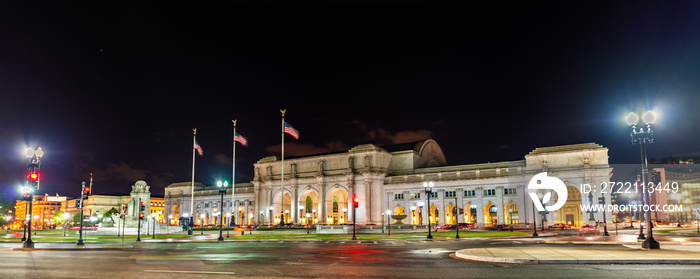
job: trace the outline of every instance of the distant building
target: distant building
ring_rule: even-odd
[[[658,191],[651,196],[656,199],[656,204],[667,205],[682,205],[682,211],[673,211],[659,212],[656,217],[657,220],[663,220],[675,222],[681,221],[682,223],[692,221],[696,219],[692,212],[692,205],[700,205],[700,165],[694,164],[672,164],[666,165],[658,166],[652,170],[659,174],[658,180],[664,188],[668,183],[670,191]],[[678,186],[677,191],[672,188],[674,183]]]
[[[603,221],[603,212],[584,212],[580,206],[590,204],[591,200],[581,197],[580,184],[598,185],[608,181],[612,170],[608,164],[608,149],[594,143],[577,144],[537,148],[525,156],[523,160],[492,163],[448,166],[440,146],[431,139],[416,142],[384,146],[368,144],[356,146],[346,151],[284,159],[284,190],[281,181],[281,161],[276,157],[266,157],[254,164],[254,179],[249,183],[236,184],[234,201],[230,190],[224,195],[223,214],[220,210],[220,197],[217,187],[195,182],[193,202],[190,182],[174,183],[165,188],[165,214],[174,216],[173,220],[194,214],[196,225],[216,225],[221,216],[227,224],[276,224],[280,222],[300,224],[343,224],[353,221],[352,196],[356,195],[360,200],[356,213],[356,222],[362,224],[385,224],[390,215],[406,215],[404,222],[414,224],[427,224],[429,219],[434,224],[476,223],[480,227],[502,224],[540,222],[544,216],[548,222],[565,223],[578,226],[590,221]],[[541,215],[533,216],[533,203],[526,191],[529,180],[541,171],[562,180],[567,185],[568,199],[561,209]],[[429,205],[423,184],[429,181],[434,183]],[[599,189],[593,189],[595,204],[600,196]],[[609,203],[610,192],[603,194]],[[610,212],[606,212],[607,220],[611,222]],[[458,215],[459,209],[463,209],[464,215]],[[556,199],[552,193],[551,205]]]
[[[36,229],[46,229],[55,228],[56,225],[53,217],[56,212],[63,210],[62,203],[66,201],[66,197],[43,195],[35,195],[32,204],[32,212],[33,218],[27,210],[28,201],[22,200],[16,200],[14,221],[12,227],[18,229],[23,227],[22,223],[25,223],[27,218],[32,218],[32,226]]]

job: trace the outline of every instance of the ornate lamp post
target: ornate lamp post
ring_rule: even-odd
[[[44,154],[44,153],[41,147],[39,147],[35,150],[30,147],[25,150],[25,155],[27,159],[27,165],[29,173],[28,182],[28,188],[34,188],[31,192],[31,196],[28,202],[29,204],[29,216],[33,216],[33,202],[34,194],[39,188],[39,176],[38,172],[40,168],[41,160]],[[23,244],[23,248],[34,248],[34,244],[31,238],[31,226],[32,222],[30,217],[27,228],[27,237]]]
[[[274,206],[270,206],[269,209],[269,216],[268,220],[269,224],[269,227],[272,227],[273,223],[272,224],[273,220],[273,215],[272,217]]]
[[[603,212],[603,218],[604,228],[604,232],[602,236],[610,236],[607,229],[607,222],[604,209]],[[605,205],[605,198],[603,193],[601,193],[601,197],[599,198],[601,202],[600,202],[604,207]]]
[[[508,212],[509,212],[510,228],[510,232],[513,232],[513,222],[512,218],[513,208],[511,207],[509,207]]]
[[[428,234],[427,239],[432,239],[433,237],[431,233],[431,228],[430,209],[430,197],[433,192],[432,189],[433,185],[434,186],[433,182],[424,182],[423,185],[425,189],[424,189],[427,196],[428,210]]]
[[[219,193],[221,194],[220,211],[220,234],[218,238],[218,241],[222,241],[224,240],[222,232],[223,226],[223,217],[226,215],[222,214],[223,212],[223,201],[224,195],[227,191],[228,183],[227,181],[221,182],[223,181],[219,181],[217,182],[217,186],[219,189]],[[227,233],[228,235],[228,230]]]
[[[533,199],[533,232],[532,236],[534,237],[538,237],[537,229],[536,224],[536,213],[534,201]]]
[[[642,115],[642,119],[647,126],[646,131],[643,127],[637,130],[636,126],[639,120],[638,116],[632,112],[627,116],[626,122],[632,129],[631,135],[632,144],[639,143],[641,153],[642,177],[642,195],[644,196],[643,200],[648,204],[650,204],[649,195],[645,193],[644,189],[647,185],[648,177],[648,168],[646,152],[646,143],[653,143],[653,131],[651,127],[654,123],[656,119],[655,114],[651,111],[647,111]],[[660,249],[660,245],[658,241],[654,240],[653,236],[652,227],[651,213],[648,209],[645,214],[647,225],[647,238],[642,243],[642,249]]]
[[[390,235],[390,227],[391,223],[390,220],[391,216],[389,215],[391,215],[391,211],[390,210],[386,210],[387,220],[388,223],[387,227],[388,231],[388,235]]]
[[[421,201],[420,200],[417,204],[419,209],[419,217],[418,215],[419,221],[419,225],[422,225],[422,212],[424,211],[422,211],[424,203]]]
[[[347,216],[347,208],[343,208],[342,210],[343,214],[344,219],[343,217],[344,224],[347,224],[348,223]]]

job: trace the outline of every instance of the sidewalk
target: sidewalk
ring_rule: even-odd
[[[700,264],[700,249],[691,249],[696,251],[665,249],[659,250],[643,250],[639,248],[622,247],[600,248],[576,247],[518,247],[496,248],[478,248],[458,250],[455,254],[456,258],[474,261],[519,264]]]

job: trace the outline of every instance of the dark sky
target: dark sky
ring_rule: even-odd
[[[287,108],[287,121],[302,133],[298,141],[287,136],[287,157],[344,150],[363,143],[387,144],[434,138],[441,146],[450,165],[521,159],[535,147],[591,142],[610,148],[610,163],[639,163],[639,147],[631,144],[624,118],[630,110],[657,109],[660,113],[653,145],[649,147],[649,158],[700,151],[700,15],[699,1],[594,1],[514,1],[311,1],[164,1],[2,2],[0,9],[0,186],[12,193],[24,180],[26,164],[22,154],[25,146],[42,146],[45,150],[41,193],[75,196],[92,171],[97,192],[127,192],[136,180],[145,179],[159,195],[168,184],[190,180],[192,128],[198,128],[198,140],[206,154],[197,157],[196,180],[212,185],[217,179],[231,179],[232,119],[238,119],[238,132],[248,138],[249,148],[237,147],[237,182],[251,181],[253,162],[280,151],[280,109]]]

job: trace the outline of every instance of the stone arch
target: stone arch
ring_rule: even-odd
[[[331,224],[339,224],[344,219],[346,215],[344,210],[350,211],[349,204],[349,198],[347,190],[339,185],[336,184],[336,186],[328,190],[325,200],[326,210],[327,208],[326,217],[326,223]],[[334,202],[337,206],[337,211],[334,211]]]
[[[484,211],[484,222],[485,226],[493,226],[498,224],[498,219],[497,215],[499,208],[495,205],[491,203],[488,203],[483,207]]]
[[[202,226],[205,226],[211,224],[209,223],[210,219],[209,212],[205,212],[204,217],[204,219],[202,223]]]
[[[255,222],[255,214],[253,210],[249,210],[248,214],[247,215],[247,220],[248,220],[247,224],[249,225],[253,225]]]
[[[300,216],[299,220],[305,223],[311,224],[315,224],[315,220],[317,221],[319,215],[321,211],[319,200],[319,194],[315,188],[308,186],[299,193],[299,198],[298,205],[300,205],[299,210]],[[311,200],[310,208],[307,204],[307,200]],[[305,219],[308,212],[310,220]]]
[[[169,225],[177,225],[179,224],[180,212],[180,208],[179,204],[174,204],[174,205],[170,207],[170,216],[168,216],[170,220],[169,221]]]
[[[477,223],[478,213],[478,207],[474,204],[467,204],[464,208],[464,222],[467,223],[472,223],[476,224]]]
[[[504,210],[505,224],[511,224],[511,220],[513,224],[518,224],[519,222],[519,208],[516,202],[510,202],[505,205]]]
[[[195,226],[196,225],[202,226],[202,222],[201,217],[202,217],[200,212],[197,212],[196,215],[196,219],[195,217],[196,222]]]
[[[431,205],[429,209],[429,219],[431,224],[439,224],[440,221],[439,216],[439,210],[437,206],[435,205]]]
[[[404,208],[398,205],[394,208],[393,215],[406,215],[405,212]]]
[[[273,204],[272,202],[274,220],[274,224],[286,223],[290,223],[292,214],[291,209],[291,205],[292,199],[291,193],[285,189],[283,193],[281,191],[277,191],[273,197]],[[238,217],[241,221],[240,224],[244,224],[245,216],[245,212],[238,210]],[[280,195],[282,195],[282,204],[280,204]]]
[[[580,190],[576,186],[567,185],[567,200],[563,207],[559,209],[554,212],[555,216],[554,218],[556,223],[562,223],[567,224],[573,227],[578,227],[582,226],[584,222],[589,219],[584,216],[586,213],[581,211],[582,200],[582,196]],[[555,201],[558,201],[558,196],[555,192]],[[596,196],[592,200],[597,201]]]
[[[457,215],[458,217],[457,210],[458,210],[456,206],[451,204],[448,204],[445,209],[445,218],[444,222],[449,225],[453,225],[457,223]]]

